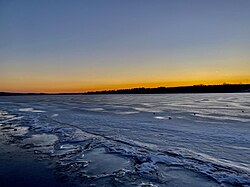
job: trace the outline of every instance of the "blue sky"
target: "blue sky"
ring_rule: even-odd
[[[184,84],[235,81],[249,82],[250,74],[245,70],[250,67],[250,57],[249,53],[250,45],[250,0],[222,0],[218,1],[212,0],[207,1],[199,0],[152,1],[146,0],[104,0],[81,0],[48,0],[36,1],[0,0],[0,74],[2,90],[33,91],[39,90],[39,83],[41,91],[54,91],[49,88],[57,83],[57,90],[67,91],[126,87],[132,85],[147,86],[147,84],[168,86],[172,81],[179,85]]]

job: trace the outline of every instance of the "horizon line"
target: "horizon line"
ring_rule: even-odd
[[[126,90],[141,89],[151,89],[164,88],[168,89],[169,88],[178,88],[193,87],[198,86],[196,87],[211,86],[224,86],[229,85],[227,86],[240,85],[250,85],[250,83],[223,83],[221,84],[197,84],[189,85],[171,86],[166,86],[148,87],[142,86],[138,87],[134,87],[118,89],[108,89],[92,91],[88,91],[70,92],[18,92],[4,91],[0,91],[0,94],[18,94],[22,95],[29,94],[39,95],[40,94],[49,95],[70,94],[84,94],[93,93],[110,92]]]

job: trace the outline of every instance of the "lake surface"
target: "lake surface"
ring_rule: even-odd
[[[69,180],[75,182],[75,185],[90,186],[202,186],[250,186],[250,93],[236,93],[234,94],[188,94],[156,95],[105,95],[49,96],[22,96],[0,97],[0,125],[1,141],[21,148],[37,156],[37,158],[43,161],[53,162],[51,169],[59,180]]]

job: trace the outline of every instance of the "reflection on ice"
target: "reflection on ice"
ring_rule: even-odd
[[[22,141],[23,144],[33,144],[35,146],[50,146],[55,144],[55,143],[58,139],[58,137],[54,135],[50,134],[35,134],[37,135],[32,135],[32,137],[31,138],[27,138]]]
[[[244,122],[250,122],[250,117],[249,119],[247,118],[238,117],[230,116],[219,116],[207,114],[196,114],[197,117],[212,119],[219,120],[224,120],[222,121],[227,120],[237,121]]]
[[[115,114],[125,115],[136,114],[140,112],[135,111],[118,111],[120,112],[115,112]]]
[[[155,116],[156,119],[167,119],[165,117],[161,116]]]
[[[91,111],[104,111],[104,109],[102,108],[88,108],[84,110]]]
[[[170,167],[158,166],[162,169],[160,174],[163,179],[164,177],[166,184],[167,182],[168,186],[174,186],[191,187],[189,186],[196,187],[201,187],[199,186],[209,187],[214,186],[212,187],[217,187],[221,186],[212,179],[205,176],[200,175],[195,172],[189,170],[184,168],[176,167]]]
[[[116,171],[118,171],[122,169],[131,170],[131,163],[129,159],[124,158],[120,157],[117,155],[108,153],[104,148],[96,148],[92,150],[85,153],[83,158],[90,162],[86,169],[87,170],[86,173],[88,175],[92,175],[111,174]]]
[[[42,110],[36,110],[33,108],[20,108],[19,111],[22,112],[35,112],[39,113],[42,112],[46,112]]]
[[[158,187],[158,186],[149,182],[150,183],[141,182],[143,183],[139,184],[139,187]]]
[[[56,117],[60,114],[54,114],[50,117]]]

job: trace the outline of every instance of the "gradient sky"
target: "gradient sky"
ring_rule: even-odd
[[[0,0],[0,91],[31,92],[75,92],[93,90],[114,89],[136,87],[177,86],[181,85],[235,83],[250,83],[250,0],[127,0],[4,0]]]

